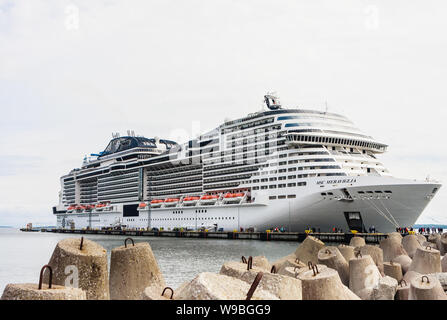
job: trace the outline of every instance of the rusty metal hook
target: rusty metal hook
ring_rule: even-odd
[[[315,276],[320,273],[319,272],[317,265],[313,265],[312,268],[314,275]],[[315,271],[316,269],[316,273]]]
[[[274,264],[271,269],[270,273],[276,274],[277,272],[276,266]]]
[[[254,292],[258,286],[262,278],[263,274],[263,272],[259,272],[256,276],[247,294],[246,300],[250,300],[252,297]]]
[[[424,276],[427,280],[427,283],[430,283],[428,276],[424,275],[423,277],[422,275],[421,281],[424,282]]]
[[[38,288],[38,290],[40,290],[42,289],[43,273],[45,269],[49,269],[50,274],[49,275],[49,287],[47,288],[51,289],[52,285],[52,280],[53,272],[51,266],[47,265],[44,265],[41,270],[40,273]]]
[[[432,250],[432,248],[430,246],[426,246],[426,250]]]
[[[296,257],[295,262],[295,263],[299,264],[301,262],[298,257],[297,259]]]
[[[331,254],[331,251],[330,250],[326,248],[325,253],[327,254]]]
[[[310,261],[309,260],[307,264],[309,269],[310,271],[312,268],[313,263]]]
[[[252,268],[252,263],[253,263],[252,261],[253,259],[251,255],[248,259],[247,266],[247,270],[253,269]]]
[[[404,282],[406,287],[407,285],[407,284],[405,280],[403,279],[399,281],[399,285],[402,287],[403,287],[402,282]]]
[[[80,248],[81,251],[83,248],[83,243],[84,239],[85,238],[81,237]]]
[[[165,291],[169,289],[170,291],[171,289],[171,294],[170,298],[171,300],[173,299],[174,291],[171,287],[165,287],[163,291],[162,292],[161,296],[164,296]]]
[[[247,264],[247,260],[245,256],[242,256],[241,260],[242,258],[242,263],[243,263]]]
[[[135,246],[134,241],[133,239],[129,237],[130,238],[126,238],[124,242],[125,244],[125,248],[127,248],[127,241],[130,240],[131,240],[133,246]]]
[[[356,258],[358,258],[360,256],[362,259],[363,257],[360,251],[356,253]]]

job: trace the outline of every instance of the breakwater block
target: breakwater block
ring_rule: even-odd
[[[301,300],[301,281],[295,278],[279,274],[276,274],[264,271],[258,267],[250,268],[250,261],[247,264],[238,262],[231,261],[226,263],[221,267],[220,274],[232,277],[243,281],[249,284],[253,283],[258,273],[262,270],[263,275],[259,283],[258,288],[269,292],[282,300]]]
[[[409,256],[405,255],[401,255],[393,259],[392,262],[400,264],[402,269],[402,273],[405,274],[408,270],[412,262],[412,260]]]
[[[251,287],[251,285],[244,281],[226,275],[206,272],[199,274],[190,282],[175,293],[174,298],[177,300],[246,300]],[[258,287],[254,291],[251,297],[251,300],[278,300],[278,297]]]
[[[166,287],[165,281],[150,246],[147,242],[134,243],[131,238],[126,238],[125,245],[112,249],[111,256],[110,278],[109,282],[110,290],[110,298],[114,300],[135,300],[140,299],[145,288],[156,285],[162,288]],[[127,243],[127,240],[131,240],[132,243]]]
[[[372,288],[378,285],[381,275],[374,261],[370,255],[366,255],[358,254],[357,258],[349,260],[349,271],[350,275],[349,282],[349,286],[350,290],[357,294],[363,289],[368,288]]]
[[[337,247],[332,246],[328,246],[321,249],[318,253],[318,262],[331,268],[337,271],[343,284],[346,286],[349,286],[349,265],[348,263]]]
[[[447,272],[447,253],[446,253],[441,260],[441,266],[442,272]]]
[[[303,242],[299,245],[295,252],[295,256],[301,261],[305,262],[306,264],[309,260],[310,261],[314,264],[318,264],[318,253],[321,248],[324,247],[324,243],[320,240],[312,236],[307,236]]]
[[[399,232],[391,232],[393,233],[388,233],[387,236],[388,239],[394,239],[399,241],[400,242],[401,242],[403,237],[402,236]]]
[[[406,235],[402,240],[402,244],[405,250],[412,259],[417,249],[422,247],[421,244],[416,235]]]
[[[403,280],[402,279],[399,283],[396,291],[395,300],[408,300],[409,298],[410,286],[409,282],[408,284]]]
[[[298,259],[295,255],[295,253],[292,253],[288,255],[273,262],[273,265],[277,271],[278,274],[282,274],[283,270],[287,267],[292,267],[292,268],[296,267],[300,268],[305,266],[305,264]]]
[[[359,251],[363,256],[368,255],[370,255],[378,268],[382,276],[383,274],[384,276],[383,265],[383,251],[380,247],[372,245],[367,245],[360,247]]]
[[[59,241],[55,248],[48,264],[53,270],[53,282],[57,285],[78,287],[85,291],[88,300],[109,300],[108,263],[106,250],[100,245],[93,241],[82,238],[68,238]],[[48,284],[48,273],[45,272],[44,282]]]
[[[447,297],[443,289],[441,284],[437,278],[431,275],[421,275],[423,276],[416,277],[411,280],[409,300],[447,300]]]
[[[356,247],[361,247],[367,244],[366,243],[364,239],[364,238],[357,236],[353,236],[350,241],[349,246]]]
[[[338,248],[340,252],[344,257],[347,262],[349,262],[350,259],[355,258],[355,250],[354,252],[355,247],[343,244],[339,244]]]
[[[252,258],[252,263],[254,267],[257,267],[261,269],[265,269],[263,270],[266,271],[270,272],[272,268],[272,266],[268,260],[265,256],[256,256]]]
[[[302,283],[302,296],[303,300],[361,300],[358,296],[351,291],[348,287],[344,286],[336,270],[329,268],[320,271],[317,267],[313,266],[313,269],[302,273],[298,276]]]
[[[389,262],[384,262],[384,274],[393,278],[397,281],[399,282],[403,278],[403,274],[401,265],[399,263]]]
[[[402,239],[403,238],[399,239],[396,237],[391,237],[380,241],[379,246],[382,249],[383,253],[383,261],[385,262],[389,262],[396,257],[400,255],[408,255],[406,251],[401,243]]]
[[[281,274],[287,276],[295,278],[298,278],[298,275],[302,273],[307,271],[312,270],[311,265],[310,266],[296,267],[287,267],[283,269]],[[326,265],[318,264],[317,266],[319,271],[321,271],[327,268],[327,266]]]
[[[418,272],[422,274],[435,273],[442,272],[440,254],[439,250],[433,249],[430,247],[423,248],[418,248],[415,253],[414,257],[410,266],[408,270],[410,271],[414,271]]]
[[[168,287],[163,288],[158,285],[158,284],[154,284],[144,289],[142,296],[142,300],[173,300],[174,295],[174,291],[172,288]]]
[[[86,294],[82,289],[62,286],[52,284],[52,268],[45,264],[40,273],[39,284],[26,283],[22,284],[8,284],[5,288],[0,300],[86,300]],[[42,283],[43,281],[43,271],[48,269],[50,274],[50,280],[48,285]]]
[[[441,236],[441,243],[440,246],[441,244],[440,252],[441,250],[441,255],[443,255],[447,254],[447,233],[443,233]]]
[[[417,233],[416,236],[417,237],[419,242],[421,245],[425,242],[427,241],[427,239],[424,235]]]

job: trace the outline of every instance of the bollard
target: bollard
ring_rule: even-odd
[[[392,262],[400,264],[402,269],[402,273],[405,274],[408,270],[412,262],[412,260],[409,256],[405,255],[401,255],[393,259]]]
[[[350,241],[349,246],[356,247],[361,247],[365,245],[366,245],[364,238],[358,236],[354,236]]]
[[[52,284],[53,277],[53,273],[52,269],[49,265],[45,265],[41,270],[38,285],[29,283],[19,284],[8,284],[5,289],[1,297],[1,300],[86,300],[86,293],[81,289],[61,286]],[[43,274],[44,270],[49,270],[49,277],[48,286],[42,284],[43,280]]]
[[[384,262],[384,274],[387,276],[389,276],[395,279],[399,282],[400,281],[403,279],[402,267],[401,266],[399,263],[389,262]]]
[[[409,296],[409,300],[447,300],[447,297],[439,281],[436,277],[429,275],[422,275],[411,280],[410,291]]]
[[[142,242],[135,244],[131,238],[125,239],[125,245],[112,249],[111,256],[110,279],[109,278],[110,294],[110,298],[114,300],[135,300],[140,299],[145,288],[156,285],[163,288],[166,286],[165,281],[150,246],[148,242]],[[132,244],[127,244],[127,240],[131,240]]]
[[[353,258],[355,258],[355,253],[354,251],[355,247],[342,244],[341,243],[338,247],[338,248],[340,252],[344,257],[347,262],[349,263],[349,260]]]
[[[295,252],[295,256],[301,261],[310,261],[314,264],[318,263],[318,252],[323,246],[324,248],[324,243],[318,239],[312,236],[307,236],[303,242],[298,247]]]
[[[434,273],[442,272],[440,256],[439,250],[433,249],[430,247],[426,247],[424,248],[418,248],[415,253],[414,257],[410,266],[408,270],[411,271],[415,271],[423,274]]]
[[[349,286],[350,290],[357,294],[364,288],[370,288],[378,285],[379,281],[381,277],[380,273],[374,261],[370,255],[363,255],[360,253],[356,258],[349,261]]]
[[[342,282],[345,286],[349,286],[349,264],[340,252],[337,247],[329,246],[321,249],[318,253],[318,262],[324,265],[337,271]]]
[[[379,270],[381,275],[383,275],[383,251],[380,247],[371,245],[367,245],[360,247],[360,253],[364,256],[369,254],[377,266]]]
[[[174,297],[177,300],[246,300],[252,284],[226,275],[205,272],[199,274],[190,282],[176,290]],[[253,293],[251,300],[278,300],[278,297],[258,287]]]
[[[417,236],[415,235],[406,235],[402,240],[402,244],[405,250],[410,258],[414,258],[413,257],[417,249],[422,247],[420,242],[419,241]]]
[[[77,286],[85,291],[87,300],[109,300],[108,266],[107,255],[105,248],[95,242],[82,237],[81,239],[77,238],[69,238],[59,241],[55,248],[48,264],[53,268],[53,283],[64,286]],[[44,283],[48,282],[46,273],[44,277]]]
[[[336,270],[329,268],[320,271],[317,266],[314,265],[312,270],[309,270],[303,273],[298,276],[302,283],[302,296],[303,300],[360,300],[360,298],[348,288],[344,286]]]
[[[379,247],[382,249],[383,253],[383,262],[389,262],[396,257],[400,255],[408,255],[401,242],[397,237],[391,237],[380,241]]]
[[[238,262],[231,261],[223,264],[220,271],[220,274],[232,277],[243,281],[251,285],[255,280],[256,276],[259,272],[263,272],[263,276],[259,284],[260,289],[267,291],[281,299],[294,300],[301,300],[301,282],[294,277],[278,274],[267,272],[263,269],[256,267],[247,270],[246,264]]]

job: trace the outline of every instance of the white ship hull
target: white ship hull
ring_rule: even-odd
[[[252,228],[258,232],[277,227],[296,232],[302,232],[310,226],[325,233],[335,227],[347,231],[351,228],[346,217],[350,213],[359,213],[363,227],[367,231],[372,225],[379,232],[392,232],[397,227],[412,226],[425,208],[441,185],[436,183],[399,179],[389,177],[370,176],[348,179],[349,183],[340,183],[331,179],[323,180],[319,178],[309,179],[305,188],[301,187],[287,191],[288,194],[295,194],[297,198],[275,199],[270,201],[270,197],[277,197],[284,193],[282,190],[253,192],[253,203],[235,204],[224,204],[204,206],[179,206],[167,208],[156,208],[140,210],[138,216],[127,217],[123,216],[122,204],[115,205],[113,211],[76,214],[58,214],[57,223],[59,228],[74,228],[79,229],[88,228],[97,229],[108,228],[118,225],[127,228],[143,229],[154,228],[169,230],[180,228],[196,230],[203,227],[209,229],[218,228],[228,231]],[[344,188],[352,198],[347,198]],[[371,195],[365,191],[374,191]]]

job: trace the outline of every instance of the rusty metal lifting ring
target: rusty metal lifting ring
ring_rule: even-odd
[[[426,250],[432,250],[432,248],[430,246],[426,246]]]
[[[330,250],[326,248],[325,253],[327,254],[331,254],[331,251]]]
[[[171,301],[173,299],[174,291],[171,287],[165,287],[163,291],[162,292],[161,296],[164,296],[164,294],[166,290],[170,290],[171,291],[171,295],[170,297]]]
[[[84,249],[83,248],[83,242],[84,238],[82,236],[81,238],[79,251],[80,250]]]
[[[309,269],[310,271],[312,268],[313,263],[310,261],[309,260],[307,264]]]
[[[44,265],[41,270],[40,273],[38,288],[38,290],[40,290],[42,289],[43,273],[45,269],[49,269],[50,274],[49,275],[49,287],[47,288],[51,289],[52,285],[52,278],[53,274],[51,266],[48,265]]]
[[[247,264],[247,260],[245,256],[242,256],[241,260],[242,258],[242,263],[243,263]]]
[[[428,279],[427,280],[427,283],[430,283],[428,276],[424,275],[423,277],[422,275],[421,281],[424,282],[424,278]]]
[[[360,251],[356,253],[356,258],[358,258],[360,256],[362,259],[363,257]]]
[[[300,267],[299,266],[295,266],[294,268],[294,272],[296,272],[296,269],[300,269]]]
[[[320,273],[319,272],[317,265],[313,265],[312,268],[314,275],[315,276]]]
[[[297,259],[296,257],[295,262],[295,263],[299,264],[301,262],[298,257]]]
[[[250,300],[252,297],[254,292],[258,286],[260,282],[263,275],[263,272],[259,272],[256,276],[247,294],[246,300]]]
[[[405,284],[405,286],[407,286],[407,282],[403,279],[399,281],[399,284],[402,288],[403,287],[402,282],[406,283]]]
[[[248,270],[252,269],[253,259],[251,255],[248,259],[247,266],[247,270]]]
[[[131,241],[133,246],[135,246],[134,241],[133,239],[129,237],[130,238],[126,238],[124,242],[125,244],[125,248],[127,248],[127,241],[130,240]]]
[[[270,273],[272,273],[276,274],[277,272],[276,266],[274,264],[271,269]]]

